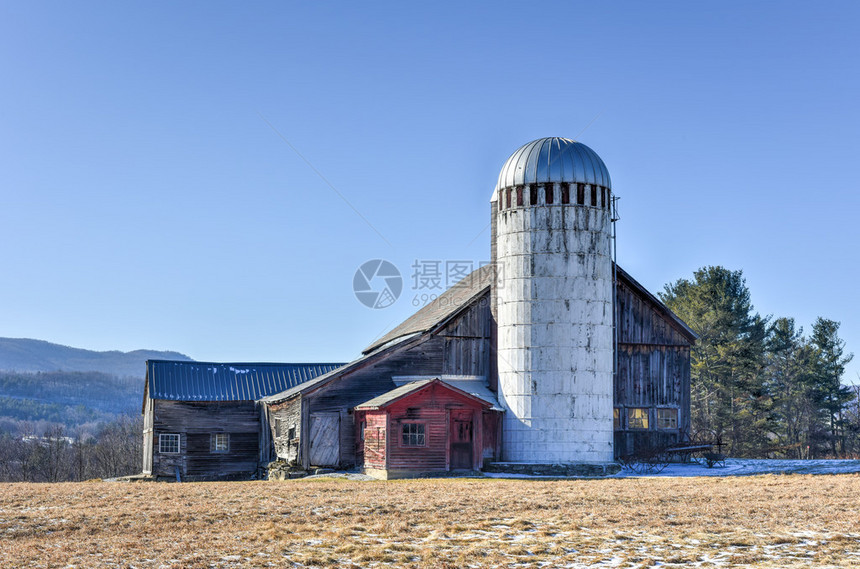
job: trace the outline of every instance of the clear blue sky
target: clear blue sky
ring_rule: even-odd
[[[462,3],[184,2],[8,2],[0,3],[0,336],[32,337],[96,350],[150,348],[179,350],[200,361],[345,361],[413,311],[412,264],[415,259],[485,261],[489,258],[488,203],[499,169],[513,149],[541,136],[578,137],[605,159],[620,201],[619,262],[653,292],[707,264],[743,270],[758,312],[795,318],[808,330],[816,315],[838,320],[849,350],[860,352],[860,310],[857,298],[858,195],[856,169],[860,148],[859,10],[856,3],[612,3],[611,9],[594,2]],[[405,276],[403,296],[390,308],[370,310],[355,300],[351,284],[356,267],[370,258],[388,258]],[[269,121],[366,219],[367,224],[265,121]],[[860,364],[854,362],[846,379],[856,380]]]

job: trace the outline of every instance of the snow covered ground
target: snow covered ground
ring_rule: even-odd
[[[697,463],[671,464],[657,474],[637,474],[623,470],[615,477],[664,476],[676,477],[697,476],[736,476],[766,474],[831,474],[860,473],[860,460],[805,460],[733,459],[725,460],[725,466],[709,468]]]
[[[637,473],[625,469],[610,477],[617,478],[640,477],[684,477],[707,476],[715,477],[726,476],[744,476],[766,474],[833,474],[860,473],[860,460],[801,460],[731,459],[725,460],[725,466],[709,468],[704,465],[695,462],[680,464],[669,464],[661,472]],[[526,476],[513,474],[495,473],[485,473],[486,477],[501,478],[558,478],[545,476]]]
[[[705,476],[710,477],[745,476],[767,474],[837,474],[860,473],[860,460],[789,460],[767,459],[734,459],[730,458],[725,460],[725,466],[716,466],[710,468],[696,462],[669,465],[659,472],[638,473],[625,469],[609,478],[668,477],[692,477]],[[377,479],[352,471],[316,475],[303,478],[305,480],[320,478],[341,478],[358,481],[371,481]],[[483,476],[490,478],[527,479],[531,478],[542,479],[556,479],[558,476],[541,476],[501,473],[483,473]]]

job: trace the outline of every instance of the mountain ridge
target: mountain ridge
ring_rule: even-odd
[[[99,372],[121,377],[132,377],[143,378],[145,374],[145,361],[149,359],[163,359],[189,361],[194,361],[187,356],[178,352],[142,349],[125,352],[117,350],[97,351],[78,348],[36,339],[24,338],[10,338],[0,337],[0,370],[4,371],[33,373],[62,371],[71,372]]]

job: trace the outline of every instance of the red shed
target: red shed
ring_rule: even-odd
[[[383,479],[411,477],[455,470],[481,470],[485,448],[495,448],[498,444],[499,422],[500,414],[493,402],[466,392],[435,378],[407,383],[355,407],[355,418],[357,426],[357,458],[365,473]]]

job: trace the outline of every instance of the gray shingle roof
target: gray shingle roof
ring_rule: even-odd
[[[261,400],[268,403],[278,403],[288,399],[300,393],[305,393],[329,382],[364,365],[380,360],[393,350],[399,349],[418,337],[417,333],[389,342],[370,353],[366,353],[359,358],[346,364],[341,367],[283,391],[271,395]]]
[[[339,363],[222,363],[156,360],[147,360],[147,386],[149,398],[185,401],[252,401],[290,388],[345,365]]]
[[[366,348],[362,353],[367,354],[393,340],[407,335],[430,330],[469,304],[492,284],[494,273],[492,265],[488,265],[475,270],[465,277],[399,325]]]

